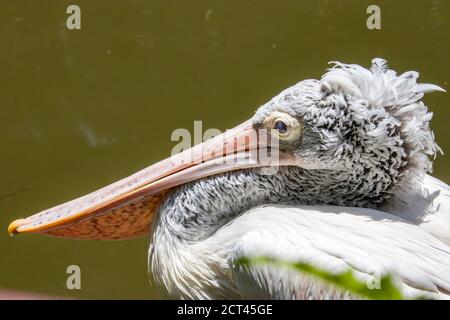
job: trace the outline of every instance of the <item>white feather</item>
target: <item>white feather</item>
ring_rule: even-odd
[[[419,294],[433,293],[434,297],[449,298],[450,288],[450,248],[446,245],[416,226],[394,216],[376,210],[325,206],[317,207],[309,207],[265,206],[254,209],[248,212],[217,234],[216,244],[223,243],[230,239],[239,239],[227,257],[233,272],[231,279],[245,298],[289,298],[293,296],[304,298],[344,298],[347,294],[334,290],[326,290],[320,282],[303,277],[298,277],[276,267],[254,267],[249,270],[244,270],[233,265],[233,260],[242,256],[267,255],[283,259],[310,263],[318,268],[332,272],[340,272],[351,268],[363,280],[371,281],[372,277],[390,273],[395,276],[407,296],[413,297]],[[271,284],[275,280],[281,284],[275,287]]]
[[[329,299],[358,298],[340,290],[332,288],[318,280],[307,276],[299,276],[295,272],[272,266],[254,266],[247,270],[235,264],[237,258],[265,255],[285,260],[307,262],[318,268],[332,272],[340,272],[350,269],[363,281],[373,282],[377,277],[387,273],[392,274],[407,297],[423,295],[441,299],[448,299],[450,291],[450,247],[431,235],[422,228],[393,215],[380,211],[368,209],[326,206],[291,206],[270,205],[255,208],[244,213],[206,240],[187,246],[171,241],[169,250],[175,250],[171,256],[171,264],[178,267],[164,277],[163,266],[158,266],[158,274],[153,274],[165,287],[176,288],[170,293],[173,297],[213,299],[218,298],[288,299],[292,298],[315,299]],[[156,249],[160,252],[167,252],[168,247]],[[167,245],[163,240],[153,245]]]
[[[397,193],[394,199],[382,207],[381,209],[396,215],[419,226],[442,241],[450,245],[450,187],[443,182],[429,175],[425,175],[423,179],[414,185],[413,189],[406,192],[401,192]]]

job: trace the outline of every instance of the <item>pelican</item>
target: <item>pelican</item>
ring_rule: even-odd
[[[391,274],[406,297],[428,296],[439,299],[450,298],[450,187],[429,175],[435,155],[440,152],[429,124],[432,114],[421,100],[426,92],[445,91],[436,85],[417,83],[419,73],[411,71],[398,75],[383,59],[375,58],[369,70],[358,65],[335,62],[320,79],[304,80],[283,91],[258,109],[251,119],[224,133],[144,169],[126,178],[79,198],[11,223],[9,229],[10,234],[31,232],[76,239],[128,239],[150,234],[149,272],[152,283],[170,298],[197,299],[334,299],[358,298],[353,294],[309,276],[271,265],[242,265],[236,262],[243,257],[268,256],[286,261],[301,261],[332,273],[349,270],[362,280],[369,280],[376,275]],[[269,157],[277,153],[276,161],[261,161],[260,150],[266,150]]]

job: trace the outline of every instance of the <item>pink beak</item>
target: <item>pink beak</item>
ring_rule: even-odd
[[[237,127],[192,148],[161,161],[130,176],[84,196],[46,210],[24,219],[15,220],[9,225],[8,230],[10,234],[28,232],[42,233],[54,236],[81,239],[124,239],[138,237],[148,233],[159,204],[173,187],[195,180],[229,171],[262,166],[294,165],[298,162],[293,155],[280,152],[274,159],[267,132],[262,136],[260,131],[254,129],[250,119]],[[269,158],[260,157],[264,149],[269,151]]]

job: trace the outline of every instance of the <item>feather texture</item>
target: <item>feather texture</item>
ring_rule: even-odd
[[[247,268],[234,264],[238,258],[265,255],[285,260],[305,262],[332,273],[342,272],[351,269],[360,280],[372,283],[379,277],[387,273],[392,274],[406,296],[412,298],[421,295],[448,300],[450,291],[450,248],[419,227],[402,219],[384,212],[370,209],[324,206],[291,206],[270,205],[251,209],[220,229],[207,240],[186,246],[172,238],[169,243],[153,244],[168,246],[157,251],[168,254],[175,244],[177,254],[170,257],[173,268],[163,268],[169,257],[153,257],[150,261],[157,282],[172,297],[209,299],[232,298],[259,299],[336,299],[359,298],[336,288],[330,287],[316,279],[274,266],[254,266]],[[172,270],[168,274],[163,270]]]
[[[282,167],[273,176],[265,176],[257,169],[222,174],[181,186],[161,205],[154,231],[149,260],[154,282],[170,296],[185,298],[229,298],[330,299],[355,298],[345,292],[328,286],[314,279],[269,266],[259,266],[243,269],[234,263],[242,256],[267,255],[285,260],[299,260],[331,272],[351,269],[363,280],[370,280],[373,275],[393,274],[406,295],[412,297],[424,294],[439,298],[450,298],[450,187],[427,175],[431,171],[433,158],[440,150],[429,125],[432,115],[421,100],[425,93],[444,90],[435,85],[418,83],[418,72],[409,71],[399,75],[389,68],[385,60],[376,58],[368,70],[358,65],[335,62],[320,80],[304,80],[283,91],[258,109],[252,120],[256,128],[274,111],[287,113],[301,121],[303,129],[301,140],[292,149],[293,154],[301,160],[301,167]]]

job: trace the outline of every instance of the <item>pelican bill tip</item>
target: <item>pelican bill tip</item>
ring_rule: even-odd
[[[28,219],[18,219],[9,224],[8,229],[8,233],[12,236],[15,234],[22,232],[18,229],[22,226],[30,222],[30,220]]]

